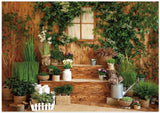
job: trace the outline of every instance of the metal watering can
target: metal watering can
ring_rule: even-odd
[[[138,81],[139,83],[139,79],[137,79],[137,81],[130,86],[126,91],[123,91],[123,84],[122,83],[118,83],[118,79],[117,78],[117,83],[116,84],[112,84],[111,87],[111,97],[114,98],[119,99],[123,97]]]

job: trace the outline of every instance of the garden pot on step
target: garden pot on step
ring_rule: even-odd
[[[134,104],[134,109],[139,110],[137,109],[141,109],[141,106],[135,105]]]
[[[42,76],[38,75],[38,79],[43,81],[47,81],[48,80],[50,76],[49,75],[45,76]]]
[[[60,75],[52,75],[52,81],[60,81]]]
[[[105,75],[99,75],[99,78],[102,82],[104,79]]]
[[[141,100],[141,106],[145,108],[148,108],[149,106],[149,101],[151,100]]]
[[[118,102],[121,106],[126,107],[130,106],[132,103],[132,101],[125,101],[119,100]]]
[[[14,96],[14,103],[16,104],[20,104],[24,101],[26,101],[26,96]]]
[[[50,53],[49,55],[42,55],[42,59],[41,62],[42,60],[42,65],[43,65],[47,66],[51,64],[50,55],[51,57]]]
[[[94,66],[96,65],[96,59],[91,59],[91,65]]]
[[[11,94],[11,90],[13,89],[8,89],[8,87],[6,86],[2,86],[2,100],[13,100],[13,94]]]
[[[66,81],[71,81],[72,79],[72,74],[70,70],[71,69],[64,69],[63,74],[63,80]]]
[[[114,70],[115,68],[114,69],[114,64],[108,63],[107,64],[109,70]]]

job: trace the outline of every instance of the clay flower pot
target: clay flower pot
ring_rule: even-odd
[[[121,106],[126,107],[130,106],[132,103],[132,101],[125,101],[119,100],[118,102]]]
[[[137,109],[141,109],[141,106],[135,105],[134,104],[134,109],[139,110]]]
[[[60,75],[52,75],[52,81],[60,81]]]
[[[20,104],[24,101],[26,101],[26,95],[24,96],[14,96],[14,103],[16,104]]]
[[[49,75],[45,75],[45,76],[38,75],[38,79],[43,81],[47,81],[49,79]]]

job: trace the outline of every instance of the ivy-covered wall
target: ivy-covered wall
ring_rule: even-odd
[[[74,55],[74,60],[73,58],[75,64],[90,64],[90,59],[94,57],[93,53],[94,51],[92,47],[98,47],[95,45],[99,44],[104,48],[111,46],[115,45],[110,45],[103,40],[110,39],[116,42],[116,47],[118,52],[124,54],[127,47],[129,52],[130,56],[134,57],[135,64],[139,65],[140,67],[144,67],[145,70],[141,70],[147,74],[148,78],[157,78],[158,64],[158,35],[157,31],[158,27],[158,22],[154,21],[158,19],[158,14],[156,17],[154,12],[158,6],[157,3],[150,3],[146,4],[140,3],[137,5],[133,5],[136,3],[127,3],[105,2],[106,3],[100,2],[92,2],[84,3],[86,2],[81,3],[75,2],[70,3],[70,7],[68,7],[68,13],[61,10],[64,4],[59,2],[55,3],[37,3],[37,5],[34,5],[34,2],[4,2],[2,5],[3,13],[5,14],[9,12],[17,13],[18,17],[22,17],[22,21],[26,19],[26,15],[28,15],[32,18],[22,27],[29,25],[30,27],[29,29],[30,33],[33,33],[35,40],[34,42],[37,53],[37,58],[40,62],[40,54],[38,49],[41,44],[38,37],[39,32],[40,28],[39,25],[42,26],[41,27],[48,24],[48,31],[50,31],[53,37],[53,46],[57,44],[61,46],[59,47],[65,52],[72,52]],[[76,16],[83,12],[80,11],[80,7],[90,5],[92,6],[92,10],[96,12],[96,17],[97,23],[96,21],[97,26],[94,30],[96,37],[96,41],[84,43],[83,45],[88,47],[82,47],[82,42],[75,42],[64,46],[58,42],[55,44],[56,37],[62,35],[62,33],[74,18]],[[4,53],[7,53],[7,55],[3,55],[2,60],[3,75],[2,78],[3,80],[9,76],[11,72],[11,63],[19,61],[23,61],[21,51],[22,46],[23,48],[22,39],[23,35],[19,33],[15,34],[16,30],[12,30],[14,31],[4,33],[9,37],[7,39],[3,38],[2,49]],[[151,53],[144,57],[143,57],[146,53]],[[148,17],[147,13],[153,14]],[[64,21],[67,17],[69,21]],[[146,29],[151,29],[147,32]],[[35,15],[32,13],[35,12]],[[52,6],[52,8],[48,7]]]

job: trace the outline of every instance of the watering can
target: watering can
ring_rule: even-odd
[[[126,91],[123,91],[123,84],[122,83],[118,83],[118,79],[117,78],[117,83],[116,84],[112,84],[111,87],[111,97],[117,99],[123,98],[123,96],[135,85],[138,81],[139,83],[139,79],[137,79],[137,81],[130,86]]]

